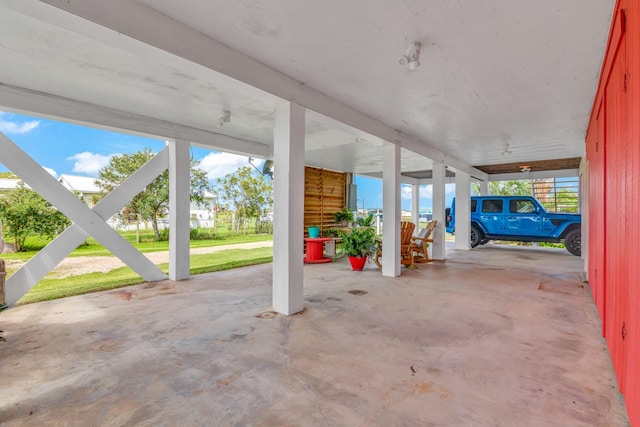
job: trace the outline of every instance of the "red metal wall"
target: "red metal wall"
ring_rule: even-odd
[[[621,390],[624,394],[628,412],[632,425],[640,426],[640,0],[618,0],[614,11],[608,44],[586,139],[586,154],[589,167],[589,217],[588,276],[596,306],[602,318],[603,329]]]

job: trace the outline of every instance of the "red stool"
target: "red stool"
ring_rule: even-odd
[[[325,263],[332,262],[333,258],[324,256],[324,243],[328,241],[332,240],[332,238],[304,238],[306,245],[306,256],[304,259],[304,263],[308,263],[312,264],[319,263]]]

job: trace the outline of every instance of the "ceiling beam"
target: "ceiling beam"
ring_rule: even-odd
[[[409,136],[375,119],[300,82],[205,35],[141,3],[128,0],[87,0],[79,1],[57,0],[40,0],[45,3],[73,14],[159,49],[228,76],[271,94],[298,104],[387,141],[397,144],[416,153],[470,174],[479,179],[488,179],[486,174],[422,141]]]
[[[84,125],[88,124],[111,131],[123,132],[158,139],[176,139],[190,141],[195,145],[214,150],[218,150],[243,155],[248,155],[263,158],[272,158],[272,149],[269,145],[229,136],[127,112],[59,96],[4,84],[0,83],[0,107],[5,110],[32,115],[36,113],[43,117],[59,120],[64,120]]]
[[[559,178],[564,178],[579,177],[579,169],[564,169],[562,170],[553,170],[529,172],[522,172],[499,174],[493,174],[489,175],[489,181],[497,181],[520,180],[538,179]]]

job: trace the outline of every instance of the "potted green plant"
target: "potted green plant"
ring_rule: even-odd
[[[350,263],[354,271],[362,271],[369,255],[371,255],[377,243],[377,239],[374,228],[368,227],[354,227],[352,230],[342,233],[342,249],[349,258]]]
[[[360,217],[356,218],[355,223],[356,221],[356,225],[363,227],[372,227],[374,224],[374,220],[375,218],[373,214],[369,214],[368,216],[364,217]]]
[[[354,221],[354,217],[352,211],[351,212],[347,206],[345,206],[345,207],[338,211],[334,213],[334,219],[336,223],[340,224],[345,227],[346,227],[349,223]]]
[[[328,228],[323,231],[323,236],[325,237],[329,237],[333,238],[340,237],[340,230],[336,228]]]

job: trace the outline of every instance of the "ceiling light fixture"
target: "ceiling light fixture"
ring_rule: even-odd
[[[520,171],[523,172],[530,172],[531,170],[531,166],[527,165],[521,165],[520,167]]]
[[[401,56],[397,61],[402,65],[408,65],[410,70],[414,70],[420,66],[420,52],[421,44],[418,42],[414,42],[409,44],[406,51],[405,55]]]
[[[226,110],[228,111],[224,111],[222,116],[218,119],[218,127],[222,127],[225,123],[229,123],[230,121],[230,111]]]

